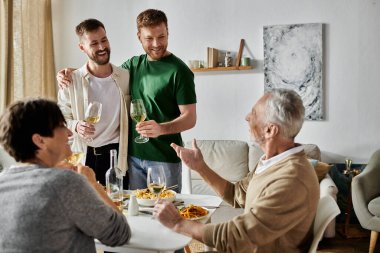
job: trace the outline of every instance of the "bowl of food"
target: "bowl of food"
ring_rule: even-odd
[[[136,197],[138,204],[142,206],[150,206],[148,207],[154,206],[156,201],[157,201],[157,196],[156,194],[151,192],[148,188],[144,189],[138,189],[131,192],[136,196]],[[163,190],[160,195],[160,199],[163,199],[167,201],[172,202],[175,200],[176,196],[176,192],[172,190]]]

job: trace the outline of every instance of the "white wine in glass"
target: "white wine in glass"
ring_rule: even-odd
[[[160,197],[161,192],[165,189],[166,185],[166,178],[163,167],[161,166],[151,166],[153,167],[148,167],[147,180],[147,186],[149,190],[157,196],[157,199],[161,198]]]
[[[82,152],[72,152],[72,154],[64,160],[69,163],[70,163],[70,164],[75,166],[76,165],[80,162],[84,155],[84,153]]]
[[[85,121],[92,124],[95,124],[99,122],[102,110],[102,105],[100,102],[94,101],[90,103],[85,113]],[[90,143],[94,140],[90,137],[85,138],[86,142]]]
[[[84,120],[89,123],[95,124],[99,122],[100,118],[99,116],[94,116],[96,117],[88,117]]]
[[[147,116],[146,110],[143,103],[142,99],[134,99],[131,101],[130,112],[131,118],[137,123],[141,122],[145,120]],[[138,143],[145,143],[149,141],[149,137],[145,137],[140,134],[139,136],[135,138],[135,142]]]

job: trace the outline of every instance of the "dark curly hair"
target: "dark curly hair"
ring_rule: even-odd
[[[67,123],[61,111],[56,102],[41,98],[33,99],[28,99],[15,102],[8,107],[0,118],[0,143],[9,154],[19,162],[23,162],[35,158],[36,152],[39,148],[33,143],[32,138],[33,134],[39,134],[45,137],[52,137],[54,129]]]
[[[86,19],[76,26],[76,34],[80,37],[82,37],[85,32],[91,32],[96,30],[100,27],[101,27],[105,30],[103,23],[96,19]]]

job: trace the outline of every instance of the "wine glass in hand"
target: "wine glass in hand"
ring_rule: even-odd
[[[102,109],[102,105],[100,102],[94,101],[95,102],[90,103],[85,113],[85,119],[84,121],[88,123],[95,124],[98,122],[99,122],[101,114]],[[90,137],[86,137],[85,140],[89,143],[93,141],[94,140]]]
[[[160,197],[161,192],[165,189],[166,185],[166,179],[163,167],[161,166],[156,166],[152,167],[148,167],[147,178],[147,185],[150,192],[156,194],[158,200]]]
[[[142,99],[135,99],[131,101],[130,112],[131,118],[137,123],[144,121],[147,115]],[[138,143],[145,143],[149,141],[149,139],[148,137],[144,137],[140,134],[139,136],[135,138],[135,142]]]
[[[84,153],[79,151],[72,151],[72,154],[64,160],[66,161],[64,162],[67,162],[72,165],[75,166],[79,164],[77,163],[80,163],[84,155]]]

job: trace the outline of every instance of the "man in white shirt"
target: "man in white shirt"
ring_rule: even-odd
[[[69,129],[74,133],[72,147],[73,151],[80,151],[85,153],[85,164],[94,169],[96,174],[96,178],[101,184],[105,185],[105,174],[110,165],[110,150],[114,149],[118,150],[118,167],[126,176],[127,166],[128,138],[128,122],[127,105],[130,101],[129,88],[129,72],[115,66],[109,62],[110,58],[110,45],[106,33],[104,25],[99,21],[95,19],[88,19],[81,22],[76,28],[76,33],[79,38],[79,49],[88,56],[88,60],[86,64],[72,73],[73,85],[60,89],[58,93],[58,103],[66,119]],[[85,121],[85,112],[89,104],[95,101],[102,103],[102,111],[99,123],[93,124]],[[123,185],[128,186],[128,181],[125,177]],[[92,141],[85,141],[91,137]]]

